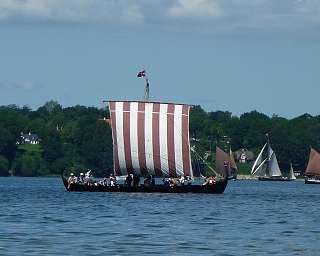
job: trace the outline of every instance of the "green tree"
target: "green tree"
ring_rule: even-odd
[[[37,172],[40,166],[40,158],[37,156],[29,154],[26,154],[21,157],[21,168],[20,172],[21,176],[36,176],[37,174]]]
[[[48,113],[52,113],[52,112],[61,110],[62,109],[61,105],[56,101],[53,100],[46,102],[43,107]]]
[[[0,155],[0,176],[9,176],[9,162],[4,156]]]

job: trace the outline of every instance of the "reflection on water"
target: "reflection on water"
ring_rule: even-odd
[[[182,194],[137,194],[115,193],[74,193],[66,192],[59,178],[0,178],[0,255],[130,255],[134,254],[183,255],[318,255],[320,248],[320,226],[318,222],[320,214],[320,185],[306,185],[302,182],[273,182],[241,181],[231,182],[223,195]]]

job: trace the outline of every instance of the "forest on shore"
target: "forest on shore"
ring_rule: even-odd
[[[111,129],[102,118],[108,116],[107,109],[83,106],[63,107],[56,101],[49,101],[35,111],[26,106],[20,107],[16,105],[0,106],[0,176],[36,176],[59,175],[64,168],[75,172],[82,170],[91,169],[95,174],[100,175],[112,171],[112,140]],[[238,117],[227,111],[220,111],[206,112],[199,106],[194,106],[190,114],[190,135],[201,147],[203,152],[213,150],[217,144],[223,148],[230,147],[234,150],[245,148],[252,150],[256,155],[265,142],[265,133],[269,134],[272,146],[277,156],[281,168],[288,169],[289,164],[293,162],[294,168],[301,171],[305,170],[309,155],[310,145],[316,149],[320,149],[320,116],[313,116],[306,114],[290,119],[285,118],[275,115],[271,117],[256,111],[245,113]],[[30,133],[37,134],[41,140],[37,145],[27,144],[21,145],[17,144],[21,133]]]

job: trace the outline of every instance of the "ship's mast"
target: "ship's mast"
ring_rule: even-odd
[[[149,101],[149,81],[147,77],[145,77],[145,92],[144,99],[145,101]]]
[[[149,101],[149,82],[146,72],[146,70],[141,70],[143,71],[138,72],[137,77],[139,78],[143,78],[145,80],[145,84],[144,99],[145,101]]]

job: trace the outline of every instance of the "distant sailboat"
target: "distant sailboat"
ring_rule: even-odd
[[[269,138],[267,134],[267,141],[260,152],[253,166],[251,171],[251,175],[257,175],[259,180],[264,181],[289,181],[293,179],[291,179],[283,176],[279,167],[279,166],[275,152],[271,149]]]
[[[218,173],[226,174],[229,180],[231,179],[235,180],[237,177],[237,167],[233,157],[233,154],[230,148],[230,153],[228,154],[220,148],[217,145],[216,148],[216,171],[220,172]]]
[[[316,149],[311,148],[310,151],[309,160],[306,171],[305,172],[305,184],[320,184],[320,153],[315,150]]]
[[[230,162],[231,173],[232,175],[234,180],[238,179],[237,178],[237,174],[238,170],[234,157],[233,153],[231,149],[231,146],[229,150]]]
[[[292,163],[290,164],[289,179],[292,180],[296,180],[296,176],[295,176],[293,168]]]

